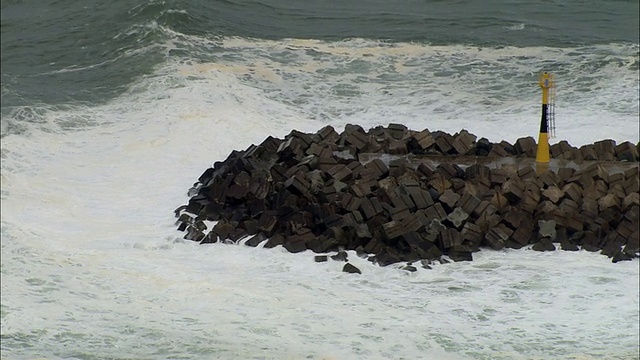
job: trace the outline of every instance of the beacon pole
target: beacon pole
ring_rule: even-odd
[[[549,122],[551,114],[550,103],[550,89],[554,86],[553,81],[553,77],[549,73],[545,72],[539,77],[539,85],[542,90],[542,110],[536,157],[536,173],[541,174],[547,171],[549,167],[550,158],[549,139]]]

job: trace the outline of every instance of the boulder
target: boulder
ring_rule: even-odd
[[[361,270],[359,269],[355,266],[349,263],[346,263],[343,267],[342,271],[348,273],[354,273],[361,274]]]
[[[556,249],[551,240],[552,239],[546,238],[548,237],[543,237],[536,243],[532,246],[532,249],[538,251],[543,251],[541,252],[548,251],[555,251]]]
[[[248,246],[255,247],[267,239],[266,235],[263,233],[259,233],[249,238],[245,243],[245,245]]]
[[[347,262],[348,260],[348,253],[344,251],[339,251],[338,253],[331,256],[331,259],[335,261],[342,261]]]

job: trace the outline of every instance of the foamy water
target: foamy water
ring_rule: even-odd
[[[348,100],[323,99],[318,90],[304,88],[306,75],[280,83],[281,94],[271,93],[264,86],[278,80],[255,80],[256,72],[210,64],[174,64],[160,70],[154,79],[141,81],[130,93],[108,105],[45,111],[43,123],[34,125],[28,133],[2,138],[2,216],[2,327],[2,358],[181,358],[366,359],[435,358],[466,359],[633,358],[639,353],[639,260],[614,264],[603,255],[584,252],[480,251],[471,262],[443,264],[411,274],[394,266],[379,268],[350,253],[349,260],[364,272],[359,276],[341,273],[342,262],[314,263],[312,253],[289,254],[281,248],[267,249],[218,244],[203,246],[182,240],[174,225],[173,209],[187,201],[186,191],[212,162],[224,159],[232,149],[244,149],[270,135],[282,137],[292,129],[314,132],[329,122],[340,132],[347,121],[369,127],[398,121],[416,129],[457,131],[463,128],[496,141],[536,135],[539,103],[518,93],[516,120],[501,116],[492,121],[477,121],[487,114],[456,107],[456,94],[449,100],[440,93],[385,97],[372,90]],[[571,144],[592,142],[607,137],[638,142],[637,117],[621,114],[611,136],[612,125],[594,128],[600,114],[576,108],[568,126]],[[423,124],[426,108],[420,101],[439,103],[446,111]],[[330,120],[313,116],[313,110],[333,107],[337,116]],[[337,86],[339,75],[326,77],[329,88]],[[310,98],[296,106],[289,100],[307,94]],[[267,73],[271,65],[257,66]],[[530,102],[533,113],[524,112]]]

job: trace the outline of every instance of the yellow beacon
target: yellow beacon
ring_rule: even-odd
[[[541,171],[545,171],[548,167],[550,159],[549,138],[553,136],[553,131],[555,128],[555,109],[554,98],[555,80],[552,74],[545,72],[539,76],[539,85],[542,90],[542,112],[540,128],[538,142],[536,160],[537,165],[547,165],[547,166],[537,166]]]

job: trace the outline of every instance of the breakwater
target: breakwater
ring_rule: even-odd
[[[494,143],[463,130],[455,134],[430,130],[413,131],[400,123],[366,130],[357,125],[346,125],[341,134],[329,125],[312,134],[294,130],[282,139],[271,137],[242,151],[233,151],[226,160],[216,162],[200,176],[189,192],[189,203],[175,209],[178,229],[186,233],[184,238],[205,244],[221,241],[256,246],[264,241],[264,248],[282,246],[290,252],[312,251],[323,254],[341,249],[354,250],[383,266],[404,261],[435,260],[445,255],[455,261],[472,260],[473,254],[481,249],[521,248],[527,246],[539,251],[566,250],[598,251],[615,261],[630,260],[639,256],[640,184],[638,166],[640,144],[602,140],[576,149],[564,140],[550,147],[551,161],[545,172],[535,168],[536,142],[532,137],[519,138],[513,145],[507,142]],[[207,222],[216,222],[210,229]]]

